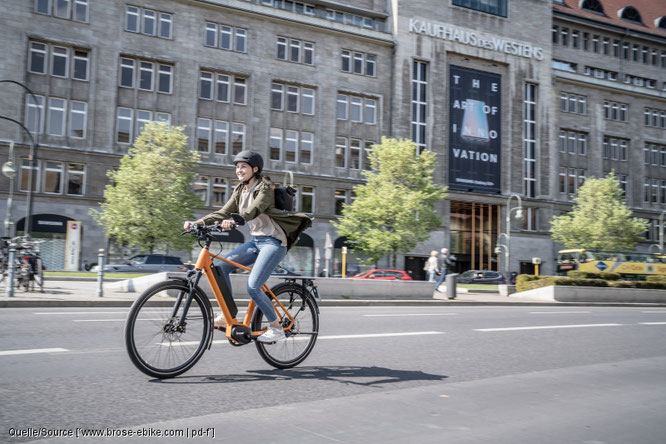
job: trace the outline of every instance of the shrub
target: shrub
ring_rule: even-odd
[[[666,275],[648,275],[646,278],[647,282],[666,282]]]
[[[516,291],[520,292],[552,285],[554,285],[554,281],[558,278],[553,276],[541,276],[522,274],[517,276],[516,281]]]
[[[666,290],[666,281],[660,282],[636,281],[638,282],[634,283],[636,284],[636,288],[647,289],[653,289]]]
[[[561,278],[555,280],[554,285],[571,286],[577,286],[600,287],[608,287],[609,285],[607,281],[603,279],[565,279]]]

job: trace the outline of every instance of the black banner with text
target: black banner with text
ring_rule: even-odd
[[[450,65],[449,74],[449,89],[450,95],[449,118],[449,185],[451,189],[497,194],[501,193],[501,75]]]

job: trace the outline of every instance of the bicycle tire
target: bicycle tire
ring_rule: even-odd
[[[40,287],[40,291],[43,292],[44,279],[43,276],[43,265],[41,257],[36,257],[35,260],[34,273],[33,278],[36,284]]]
[[[261,357],[271,366],[282,369],[294,367],[304,361],[311,352],[315,344],[318,335],[319,321],[318,309],[315,302],[308,291],[304,293],[302,286],[286,283],[276,285],[271,289],[275,296],[279,299],[295,320],[294,324],[291,329],[284,332],[287,338],[273,343],[263,343],[256,340],[256,347]],[[252,324],[252,331],[264,330],[268,324],[264,319],[263,313],[257,309],[253,315]],[[291,320],[283,314],[281,321],[285,327]]]
[[[126,347],[131,361],[140,371],[150,376],[161,379],[173,378],[187,371],[197,363],[209,345],[212,338],[212,309],[207,297],[199,287],[196,288],[187,314],[185,329],[180,332],[171,329],[181,315],[188,291],[187,282],[180,280],[168,280],[154,285],[142,293],[132,306],[128,314],[124,329]],[[176,302],[175,296],[176,292],[184,292],[184,296],[177,309],[176,316],[172,318],[171,314]],[[171,300],[171,304],[164,304],[164,299]]]

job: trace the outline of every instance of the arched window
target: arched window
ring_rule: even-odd
[[[666,29],[666,16],[661,16],[663,17],[658,18],[655,20],[655,24],[658,28],[662,29]]]
[[[618,11],[621,19],[637,23],[642,24],[642,19],[640,14],[636,8],[632,6],[628,6]]]
[[[580,5],[581,9],[594,12],[601,14],[604,14],[603,6],[599,0],[581,0]]]

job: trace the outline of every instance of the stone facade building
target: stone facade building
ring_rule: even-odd
[[[108,170],[115,168],[146,121],[157,120],[185,126],[191,147],[203,156],[193,188],[203,199],[197,215],[207,214],[226,200],[236,182],[230,160],[240,149],[255,149],[265,157],[267,174],[281,182],[285,171],[294,172],[299,209],[313,214],[316,222],[289,256],[285,265],[307,274],[323,270],[327,236],[334,248],[329,273],[340,274],[340,251],[345,242],[329,224],[353,198],[353,186],[362,182],[368,150],[384,136],[409,138],[439,155],[435,180],[450,187],[449,197],[438,206],[444,227],[422,245],[399,257],[398,266],[420,279],[424,262],[431,248],[449,247],[457,257],[457,269],[506,269],[505,249],[496,254],[497,239],[509,240],[509,270],[531,272],[533,257],[541,257],[544,272],[553,273],[557,248],[548,235],[550,217],[571,208],[572,198],[585,178],[615,171],[627,193],[627,202],[637,215],[654,221],[642,250],[655,240],[659,216],[666,207],[666,8],[648,0],[631,0],[632,9],[616,0],[423,0],[293,1],[273,0],[169,0],[165,1],[7,0],[1,27],[5,40],[6,62],[0,68],[0,78],[23,82],[37,95],[36,103],[18,85],[0,83],[3,114],[37,132],[39,147],[33,203],[33,236],[49,239],[43,244],[50,268],[64,268],[67,221],[81,221],[81,260],[95,261],[97,248],[109,249],[113,259],[129,253],[112,245],[88,212],[100,204]],[[18,125],[0,120],[0,162],[6,162],[12,140],[17,168],[10,228],[22,229],[26,212],[30,142]],[[11,182],[0,176],[0,213],[6,214]],[[513,217],[520,202],[526,215],[521,221],[511,217],[507,236],[507,204]],[[230,236],[228,247],[248,236],[243,231]],[[347,273],[359,270],[352,256]]]

